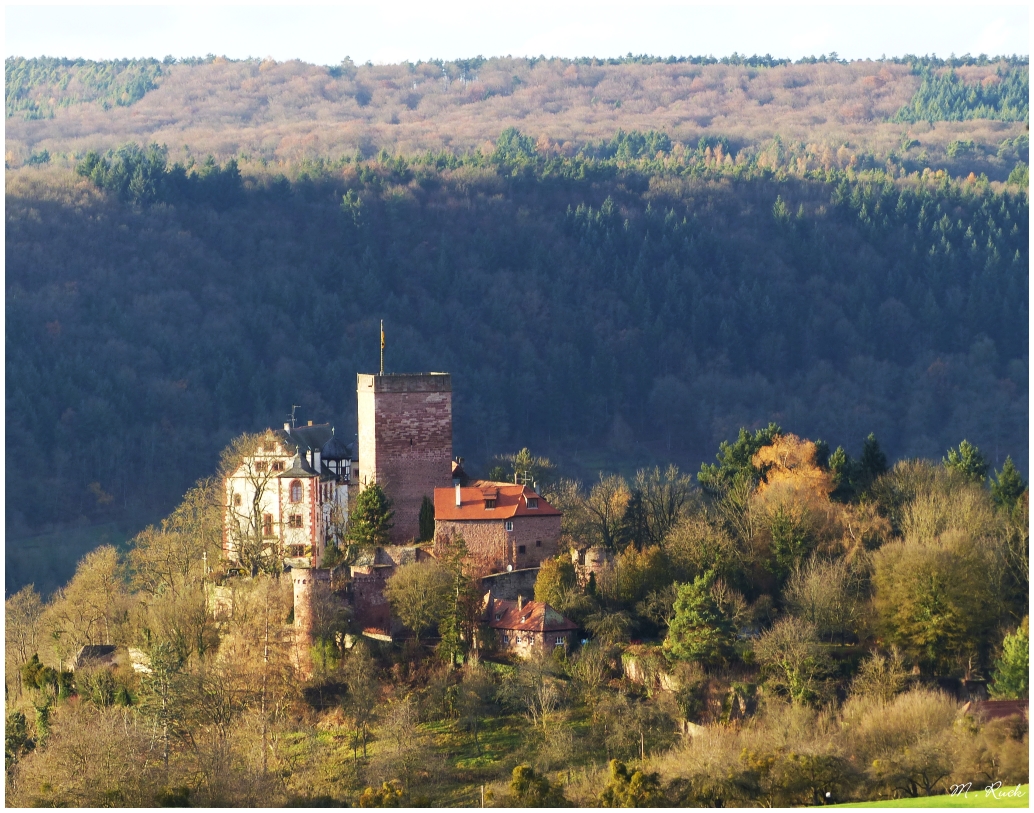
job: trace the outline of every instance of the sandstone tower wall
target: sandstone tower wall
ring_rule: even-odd
[[[424,496],[433,497],[435,487],[449,487],[452,483],[452,423],[451,378],[447,373],[375,375],[360,374],[357,381],[360,476],[360,484],[378,483],[394,503],[394,524],[391,541],[402,544],[419,536],[419,510]]]

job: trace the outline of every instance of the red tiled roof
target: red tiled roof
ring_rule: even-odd
[[[576,625],[544,602],[528,601],[519,609],[516,601],[494,599],[489,601],[489,626],[494,629],[527,631],[532,632],[549,632],[578,629]]]
[[[989,720],[1017,716],[1026,717],[1028,713],[1028,700],[989,700],[987,701],[978,701],[966,704],[965,710]]]
[[[459,488],[461,505],[456,506],[456,488],[436,488],[434,492],[435,518],[441,520],[480,520],[507,519],[516,516],[560,516],[561,512],[552,506],[528,486],[491,483],[476,487]],[[528,508],[528,500],[538,500],[538,508]],[[496,500],[494,508],[485,508],[487,499]]]

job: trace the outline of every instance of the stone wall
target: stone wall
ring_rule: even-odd
[[[419,536],[419,511],[424,496],[433,497],[434,488],[452,486],[452,440],[451,377],[446,373],[411,375],[359,375],[357,384],[360,472],[360,483],[379,483],[394,503],[394,526],[390,536],[394,543],[405,543]]]
[[[588,583],[592,574],[596,576],[597,582],[604,571],[611,569],[614,565],[614,557],[612,553],[603,547],[596,546],[578,551],[572,551],[572,559],[579,585],[585,587]]]
[[[518,516],[511,519],[513,531],[505,530],[505,519],[477,520],[436,520],[435,557],[441,557],[453,539],[461,536],[466,543],[469,562],[476,577],[503,572],[511,565],[513,569],[538,568],[544,560],[557,554],[561,517],[555,516]]]
[[[534,588],[540,568],[536,567],[494,574],[483,577],[481,581],[481,589],[483,593],[491,591],[493,598],[506,600],[515,601],[522,595],[526,602],[534,599]]]
[[[498,645],[501,649],[511,652],[520,658],[529,659],[534,657],[540,652],[549,654],[558,646],[557,641],[561,640],[560,647],[566,650],[570,650],[573,642],[573,633],[568,630],[548,633],[507,630],[496,630]]]
[[[394,572],[394,568],[386,567],[376,567],[372,568],[352,568],[352,587],[351,596],[356,622],[362,630],[371,627],[384,630],[390,630],[392,625],[390,606],[384,592],[386,581]]]

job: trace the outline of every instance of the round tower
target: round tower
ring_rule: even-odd
[[[307,677],[312,673],[311,655],[310,651],[313,644],[314,620],[313,604],[316,584],[330,582],[330,571],[325,569],[309,568],[302,566],[294,566],[291,570],[294,604],[294,659],[296,667]]]

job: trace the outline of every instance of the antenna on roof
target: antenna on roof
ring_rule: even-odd
[[[296,422],[295,411],[301,405],[296,405],[292,404],[292,407],[290,417],[292,429],[296,426]]]
[[[384,360],[385,340],[384,325],[383,318],[380,322],[380,375],[384,376],[385,373],[384,368]]]

